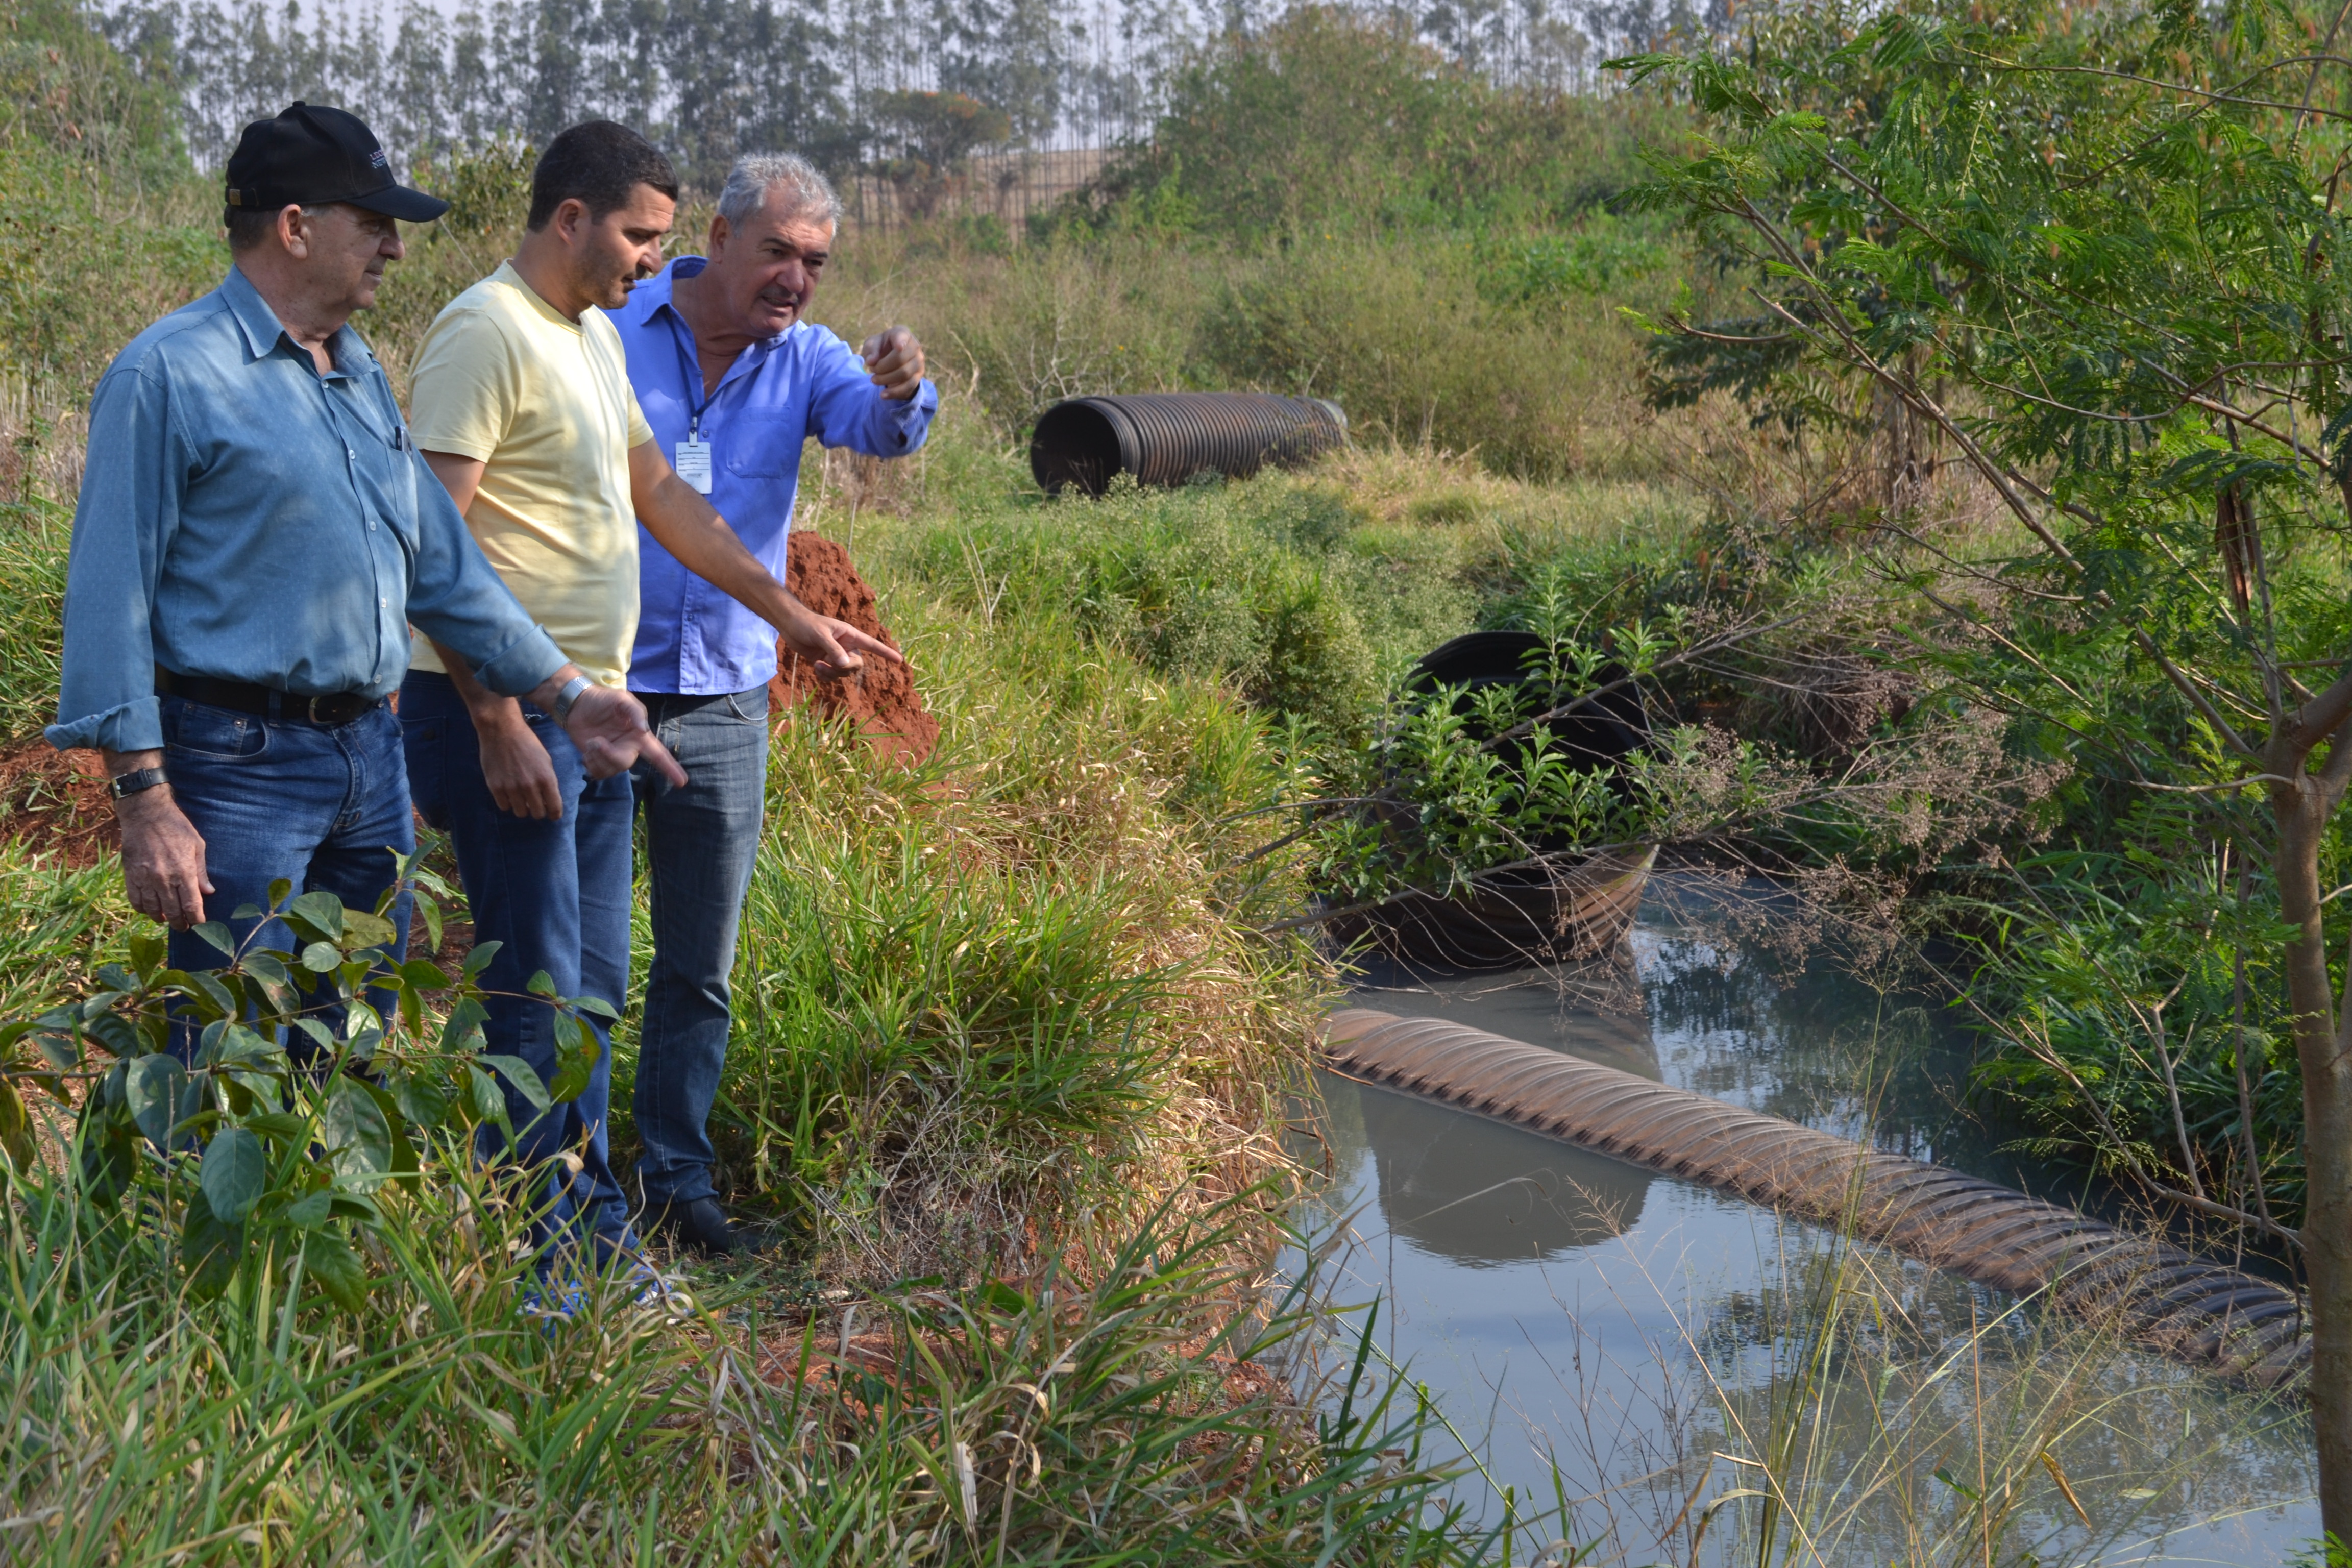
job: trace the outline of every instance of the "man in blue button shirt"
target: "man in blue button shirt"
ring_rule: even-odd
[[[645,762],[677,784],[686,782],[628,693],[590,684],[524,612],[477,547],[446,490],[421,461],[381,366],[347,320],[373,304],[386,266],[404,254],[395,222],[436,219],[447,205],[394,183],[383,148],[353,115],[302,103],[247,128],[226,172],[232,268],[217,289],[145,330],[110,364],[92,397],[88,459],[69,554],[58,722],[46,731],[53,746],[100,748],[118,805],[127,889],[134,908],[173,927],[169,961],[187,970],[218,965],[223,955],[189,928],[225,920],[241,941],[256,922],[228,918],[241,905],[268,906],[273,879],[372,909],[415,844],[401,733],[386,700],[407,672],[411,623],[462,655],[484,683],[558,712],[600,778]],[[395,904],[396,943],[405,940],[408,900]]]
[[[782,581],[802,451],[807,439],[883,458],[903,457],[921,447],[939,402],[917,340],[903,327],[873,336],[859,350],[804,316],[838,226],[839,203],[828,181],[803,158],[763,153],[739,160],[723,189],[706,258],[683,257],[635,288],[615,319],[640,405],[672,468],[704,493],[770,572]],[[627,680],[693,783],[681,787],[640,769],[637,792],[647,826],[654,947],[644,1005],[634,1116],[645,1149],[636,1168],[655,1232],[705,1253],[740,1247],[716,1200],[708,1121],[723,1067],[730,1022],[729,976],[761,827],[768,741],[767,682],[777,672],[776,629],[681,565],[640,526],[640,618]]]

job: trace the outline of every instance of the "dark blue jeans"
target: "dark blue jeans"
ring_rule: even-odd
[[[400,725],[387,707],[380,707],[346,724],[326,728],[297,721],[277,721],[167,696],[160,699],[165,767],[176,803],[205,842],[206,873],[215,889],[205,900],[205,915],[228,925],[242,947],[261,921],[230,918],[240,906],[269,907],[270,882],[284,878],[298,892],[331,891],[346,905],[371,910],[396,876],[395,857],[415,847],[407,776],[402,762]],[[169,937],[169,963],[186,971],[218,967],[226,961],[215,946],[188,931]],[[289,948],[293,941],[281,921],[271,921],[253,945]],[[410,900],[404,894],[391,912],[398,931],[395,962],[405,941]],[[185,1056],[194,1040],[181,1040],[174,1048]]]
[[[553,720],[528,703],[522,710],[552,760],[564,809],[551,822],[511,815],[498,808],[484,779],[475,726],[453,683],[444,675],[412,671],[403,687],[400,711],[410,784],[423,819],[451,837],[478,943],[494,941],[502,946],[480,976],[490,1016],[484,1026],[486,1053],[518,1056],[549,1082],[558,1072],[554,1009],[526,989],[531,975],[544,970],[561,996],[597,996],[617,1010],[625,1001],[629,971],[633,795],[628,776],[589,782],[577,749]],[[536,1200],[545,1207],[538,1239],[542,1247],[594,1238],[599,1253],[633,1247],[627,1205],[609,1163],[610,1025],[584,1013],[601,1048],[586,1090],[542,1113],[506,1083],[508,1110],[519,1140],[513,1157],[532,1173]],[[486,1127],[481,1152],[487,1160],[504,1152],[497,1129]]]
[[[740,912],[751,880],[761,831],[769,744],[767,690],[762,687],[739,693],[706,696],[638,693],[656,734],[689,775],[686,787],[673,787],[642,765],[633,776],[646,826],[654,949],[645,997],[634,1110],[643,1150],[636,1170],[647,1205],[711,1197],[714,1151],[707,1126],[723,1071],[731,1021],[730,983]]]

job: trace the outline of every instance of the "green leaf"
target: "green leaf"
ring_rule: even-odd
[[[79,1133],[79,1184],[94,1206],[110,1206],[121,1199],[137,1171],[136,1130],[121,1106],[99,1105],[86,1108]]]
[[[447,988],[451,983],[449,977],[436,964],[425,959],[409,960],[400,965],[398,973],[405,982],[422,991],[432,991]]]
[[[184,1104],[192,1098],[190,1077],[177,1058],[162,1052],[133,1058],[128,1064],[123,1085],[126,1103],[138,1128],[159,1151],[167,1148],[173,1128],[182,1120]]]
[[[282,1048],[272,1039],[267,1038],[241,1024],[228,1023],[215,1033],[210,1028],[202,1059],[208,1064],[217,1066],[240,1065],[283,1057]]]
[[[296,1228],[313,1229],[324,1224],[331,1215],[334,1194],[331,1190],[322,1188],[308,1194],[289,1206],[281,1217],[283,1224]]]
[[[588,1088],[596,1058],[594,1052],[568,1054],[561,1061],[558,1073],[548,1090],[551,1100],[561,1103],[570,1103]]]
[[[355,1315],[363,1310],[369,1282],[359,1255],[341,1236],[331,1231],[314,1232],[306,1245],[303,1258],[305,1272],[318,1282],[328,1297],[345,1311]]]
[[[312,942],[302,949],[299,959],[303,967],[316,973],[324,974],[333,972],[342,962],[342,953],[339,948],[326,942]]]
[[[551,975],[543,969],[535,972],[527,982],[526,990],[530,994],[551,999],[555,998],[558,993]]]
[[[348,1179],[362,1179],[390,1174],[394,1169],[391,1131],[381,1107],[362,1081],[347,1078],[338,1080],[323,1119],[321,1136],[328,1149],[328,1160],[338,1174]]]
[[[603,998],[584,994],[574,999],[572,1005],[578,1011],[610,1021],[617,1021],[620,1016],[618,1010]]]
[[[346,945],[357,948],[375,948],[388,951],[397,939],[397,929],[390,920],[364,910],[352,910],[345,912],[343,939]]]
[[[0,1079],[0,1147],[20,1172],[30,1172],[37,1165],[37,1148],[33,1136],[32,1122],[23,1100],[14,1082],[5,1079]]]
[[[462,972],[467,979],[475,979],[490,964],[503,945],[501,942],[492,941],[478,944],[469,951],[462,966]]]
[[[233,1125],[220,1129],[205,1150],[200,1168],[199,1185],[215,1215],[233,1225],[241,1225],[263,1193],[268,1179],[268,1162],[260,1141],[244,1127]]]
[[[226,956],[234,958],[236,951],[235,940],[227,926],[217,921],[206,921],[192,928],[192,933],[218,950]]]
[[[509,1085],[537,1110],[545,1111],[552,1101],[550,1092],[536,1069],[522,1058],[509,1055],[486,1055],[478,1058],[482,1064],[499,1072]]]
[[[478,1034],[479,1027],[488,1017],[488,1010],[478,999],[468,996],[460,999],[451,1010],[442,1031],[440,1046],[445,1052],[457,1053],[468,1049],[468,1040]]]
[[[312,1135],[313,1125],[310,1118],[283,1111],[273,1111],[247,1116],[241,1125],[257,1135],[285,1142],[309,1139]]]
[[[401,1115],[412,1124],[428,1130],[439,1129],[446,1121],[450,1107],[450,1097],[442,1087],[420,1077],[411,1076],[394,1080],[393,1089]]]
[[[294,899],[287,908],[288,914],[314,930],[330,942],[340,942],[345,934],[346,910],[340,899],[331,892],[313,890]]]
[[[508,1126],[504,1094],[496,1079],[480,1067],[469,1064],[467,1068],[474,1111],[480,1120],[504,1127]]]
[[[199,1300],[215,1299],[226,1290],[246,1249],[245,1226],[223,1221],[214,1214],[204,1194],[200,1190],[188,1197],[179,1250],[180,1264],[187,1276],[189,1294]]]
[[[441,910],[436,900],[420,889],[413,894],[415,915],[424,921],[429,952],[438,955],[443,942],[443,926]]]
[[[132,966],[143,980],[152,978],[154,972],[163,963],[167,950],[167,940],[161,932],[133,931],[128,942]]]

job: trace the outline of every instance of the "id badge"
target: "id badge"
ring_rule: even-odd
[[[677,442],[674,468],[677,474],[698,492],[707,496],[711,492],[713,483],[711,445],[707,439],[690,436]]]

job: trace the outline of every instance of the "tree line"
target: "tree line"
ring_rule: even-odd
[[[96,18],[141,74],[178,97],[188,151],[202,168],[219,168],[245,123],[300,97],[341,104],[368,119],[400,161],[509,137],[535,142],[583,118],[607,115],[643,128],[679,159],[689,180],[709,184],[740,151],[783,147],[804,151],[835,172],[938,155],[943,143],[1022,149],[1126,146],[1149,137],[1173,81],[1221,41],[1250,37],[1283,18],[1269,0],[1096,0],[1079,8],[1034,0],[823,0],[783,7],[772,0],[467,0],[452,13],[413,0],[381,9],[365,0],[126,0]],[[1652,47],[1728,24],[1727,0],[1442,0],[1423,9],[1373,1],[1345,8],[1429,47],[1433,58],[1501,84],[1554,93],[1593,91],[1598,62],[1615,47]]]

